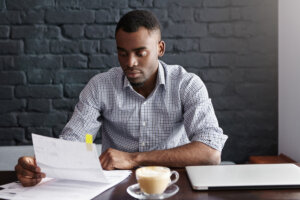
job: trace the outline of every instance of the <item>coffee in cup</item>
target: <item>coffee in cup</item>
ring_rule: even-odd
[[[158,195],[163,193],[169,185],[176,183],[179,178],[179,176],[178,172],[174,171],[170,171],[170,169],[166,167],[156,166],[149,166],[145,167],[142,167],[136,170],[136,175],[137,181],[139,184],[141,191],[146,195]],[[171,177],[174,173],[175,179],[171,182]]]

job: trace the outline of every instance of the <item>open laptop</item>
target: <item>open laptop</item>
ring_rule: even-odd
[[[272,189],[295,188],[300,188],[300,169],[297,165],[291,164],[245,164],[243,165],[225,165],[203,166],[187,166],[186,170],[192,186],[196,190],[219,190],[252,189]]]

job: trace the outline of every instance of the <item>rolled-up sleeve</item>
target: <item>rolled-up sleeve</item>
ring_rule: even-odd
[[[211,100],[208,95],[207,89],[204,84],[198,76],[191,74],[186,79],[182,85],[180,91],[183,100],[184,124],[188,137],[190,141],[199,141],[221,152],[228,137],[227,135],[223,134],[223,130],[219,126],[218,121],[215,114]]]
[[[64,128],[61,133],[60,138],[68,140],[76,141],[80,141],[85,142],[85,134],[92,134],[94,139],[101,125],[101,122],[97,120],[100,115],[100,110],[99,99],[97,89],[95,85],[95,79],[91,79],[89,83],[85,87],[80,94],[79,101],[76,105],[73,114],[71,118]]]

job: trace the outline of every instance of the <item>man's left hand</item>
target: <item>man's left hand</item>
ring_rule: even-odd
[[[132,153],[124,152],[111,148],[110,148],[103,152],[99,158],[103,169],[107,170],[120,169],[131,169],[138,166],[138,162],[137,164],[134,160],[135,156],[135,153]]]

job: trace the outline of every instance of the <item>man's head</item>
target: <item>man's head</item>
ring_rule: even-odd
[[[135,88],[152,85],[156,78],[158,66],[158,58],[163,56],[165,49],[165,45],[163,41],[161,41],[161,36],[160,25],[157,19],[151,12],[142,10],[136,10],[128,13],[121,18],[117,25],[115,34],[118,52],[118,58],[121,66],[126,76],[132,85]]]

